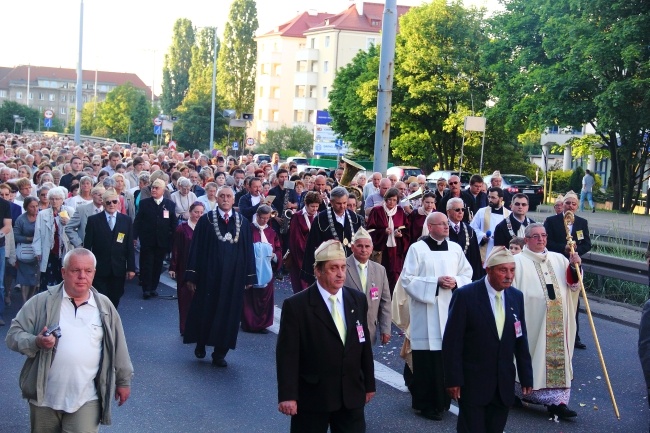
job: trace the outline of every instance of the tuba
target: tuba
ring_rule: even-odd
[[[351,182],[356,175],[360,171],[364,170],[366,168],[344,157],[340,159],[347,164],[346,165],[340,181],[338,185],[345,187],[350,194],[356,197],[359,204],[363,196],[363,193],[361,189],[357,187],[349,186]]]

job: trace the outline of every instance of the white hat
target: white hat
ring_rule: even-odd
[[[315,262],[323,262],[333,260],[342,259],[346,260],[346,255],[342,243],[336,240],[328,240],[323,243],[316,249],[315,254]]]
[[[565,201],[569,198],[574,198],[572,199],[578,200],[578,195],[574,192],[571,189],[569,192],[565,193],[564,198],[563,200]]]
[[[367,239],[372,241],[372,239],[368,231],[367,231],[362,227],[358,228],[360,229],[353,235],[352,241],[353,245],[357,240],[362,239]]]
[[[485,265],[486,268],[495,266],[501,264],[510,263],[514,263],[514,257],[512,253],[508,249],[503,246],[495,246],[486,260]]]

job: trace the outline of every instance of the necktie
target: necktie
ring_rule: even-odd
[[[365,264],[359,263],[358,268],[359,266],[359,274],[362,287],[362,288],[365,294],[366,291],[367,278],[364,271],[367,264]]]
[[[498,334],[500,339],[502,335],[505,321],[505,313],[503,307],[502,296],[502,292],[497,292],[495,296],[495,317]]]
[[[459,225],[455,224],[457,225],[454,225],[454,229],[457,234],[459,233]]]
[[[332,309],[331,314],[337,329],[344,344],[345,343],[346,335],[346,331],[344,323],[340,313],[337,307],[337,299],[335,295],[331,295],[329,298],[331,305]]]
[[[114,215],[109,215],[109,226],[112,232],[113,228],[114,229],[115,224],[114,217],[115,219]]]
[[[224,221],[227,226],[229,220],[229,216],[228,213],[225,213],[224,216]]]

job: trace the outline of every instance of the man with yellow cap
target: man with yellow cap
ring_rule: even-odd
[[[376,329],[379,324],[381,335],[381,344],[387,344],[391,335],[391,296],[385,268],[380,264],[369,260],[373,247],[372,239],[369,233],[362,227],[355,234],[352,239],[352,255],[346,259],[347,267],[345,286],[358,290],[366,295],[368,306],[368,319],[367,319],[371,342],[376,344]]]
[[[572,191],[568,191],[563,198],[563,212],[548,218],[544,221],[544,225],[547,235],[547,247],[549,251],[560,253],[569,259],[570,248],[567,243],[567,226],[575,243],[576,243],[575,250],[580,257],[590,251],[592,246],[590,238],[588,223],[586,219],[576,215],[579,203],[577,194]],[[579,349],[586,349],[586,345],[582,343],[579,334],[579,308],[576,312],[576,326],[575,347]],[[573,223],[566,226],[564,220],[567,212],[573,213],[574,217]]]
[[[346,254],[342,243],[336,240],[329,240],[319,245],[314,254],[314,273],[317,280],[311,286],[287,299],[283,305],[276,351],[279,411],[291,417],[291,432],[326,432],[329,426],[332,432],[365,432],[366,428],[364,410],[365,404],[371,400],[375,393],[374,365],[370,337],[367,325],[368,307],[365,294],[344,286],[346,275]]]
[[[457,431],[465,433],[500,433],[504,431],[510,406],[514,403],[515,371],[513,359],[524,396],[530,394],[533,381],[533,374],[527,338],[526,318],[523,294],[512,286],[515,269],[515,258],[504,246],[496,246],[486,260],[486,277],[453,291],[442,347],[446,388],[450,397],[458,401],[459,409]]]

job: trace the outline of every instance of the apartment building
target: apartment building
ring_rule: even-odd
[[[8,67],[0,67],[0,104],[7,100],[27,105],[42,112],[47,109],[53,110],[56,116],[67,124],[73,117],[76,105],[76,90],[77,74],[75,69],[20,65],[12,68]],[[84,103],[91,101],[95,96],[100,102],[106,99],[106,94],[121,84],[131,83],[151,100],[151,89],[135,74],[88,70],[84,70],[82,74],[82,97]]]
[[[328,96],[337,70],[349,63],[360,50],[367,50],[371,45],[380,43],[384,4],[357,1],[345,10],[337,14],[321,13],[313,11],[303,12],[291,20],[256,38],[258,51],[256,84],[255,117],[251,132],[258,142],[264,139],[266,131],[277,129],[283,126],[303,126],[313,132],[317,110],[326,110],[329,104]],[[410,10],[409,6],[397,6],[398,17]]]

